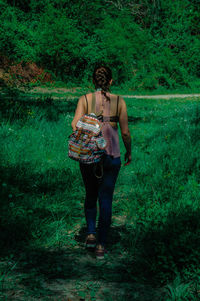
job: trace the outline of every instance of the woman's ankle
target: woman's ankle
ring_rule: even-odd
[[[97,243],[97,249],[104,249],[104,245],[99,243],[98,245]]]
[[[87,238],[95,238],[95,234],[91,233],[87,235]]]

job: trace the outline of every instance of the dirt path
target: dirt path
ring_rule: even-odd
[[[168,95],[138,95],[140,96],[136,95],[122,95],[122,97],[126,98],[130,98],[147,99],[162,99],[179,98],[185,98],[189,97],[188,98],[192,97],[192,98],[196,97],[200,97],[200,94],[170,94]]]
[[[38,248],[22,251],[19,255],[20,259],[15,265],[14,269],[10,271],[6,277],[2,286],[2,295],[0,292],[0,300],[7,300],[34,301],[38,300],[51,301],[119,301],[123,300],[130,301],[134,300],[137,301],[159,301],[158,292],[149,285],[135,280],[135,275],[126,272],[134,262],[133,258],[128,258],[126,250],[122,243],[122,237],[128,233],[124,225],[124,219],[113,216],[113,223],[111,229],[112,234],[109,239],[108,249],[109,251],[104,260],[98,261],[95,257],[94,253],[85,250],[85,221],[83,220],[78,226],[73,229],[72,233],[73,246],[71,244],[57,248]],[[10,260],[9,264],[14,265],[14,258]]]
[[[67,93],[65,94],[72,93],[77,93],[77,91],[81,89],[81,87],[69,88],[56,88],[40,87],[35,87],[29,91],[32,93],[39,93],[43,94],[50,93],[63,94]]]
[[[73,95],[73,97],[77,97],[74,95],[77,95],[78,92],[81,91],[81,87],[69,88],[52,88],[40,87],[36,87],[29,91],[34,94],[50,94],[53,98],[55,97],[54,94],[58,97],[55,98],[65,98],[65,93],[66,95],[66,96]],[[122,97],[127,98],[147,99],[164,99],[177,98],[181,98],[200,97],[200,94],[196,93],[192,93],[194,94],[173,94],[165,95],[167,94],[161,95],[122,95]]]

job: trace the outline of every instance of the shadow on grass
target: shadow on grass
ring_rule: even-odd
[[[148,288],[148,293],[144,292],[144,284],[135,282],[140,279],[131,279],[128,270],[129,263],[121,252],[122,242],[120,239],[121,234],[129,235],[125,226],[116,226],[111,228],[108,247],[109,253],[103,262],[96,260],[94,252],[90,252],[85,249],[85,236],[86,231],[85,226],[81,228],[74,238],[77,243],[75,247],[67,245],[60,248],[41,248],[27,247],[14,255],[14,260],[18,262],[17,266],[13,272],[11,277],[18,277],[18,281],[15,287],[15,295],[19,289],[27,294],[27,296],[38,297],[50,296],[55,298],[59,296],[58,300],[61,300],[62,295],[65,291],[69,292],[72,288],[76,292],[76,283],[84,283],[85,286],[89,281],[96,284],[101,284],[100,286],[112,285],[110,295],[118,294],[113,300],[121,300],[122,296],[124,300],[158,300],[157,295],[153,288],[145,284],[145,287]],[[133,296],[137,290],[138,298],[133,299]]]
[[[174,279],[177,275],[181,275],[190,279],[195,276],[195,272],[200,273],[199,267],[200,261],[200,214],[199,209],[188,205],[180,209],[170,211],[167,217],[166,221],[159,220],[152,221],[148,224],[143,224],[138,225],[138,229],[134,232],[129,231],[123,240],[122,245],[127,250],[130,257],[129,264],[130,262],[129,269],[130,274],[135,273],[137,274],[139,278],[150,279],[155,283],[165,283]]]
[[[66,245],[59,248],[34,248],[34,242],[31,236],[31,220],[28,219],[28,215],[23,215],[16,217],[12,220],[12,216],[8,216],[8,222],[2,226],[1,237],[1,243],[4,242],[4,246],[0,249],[3,256],[13,254],[17,261],[20,255],[19,270],[14,270],[26,275],[26,280],[24,285],[33,285],[32,277],[38,277],[44,281],[50,281],[53,279],[72,279],[76,280],[85,279],[86,276],[96,281],[133,282],[137,281],[150,283],[154,284],[164,280],[171,280],[178,273],[182,273],[186,268],[199,265],[200,251],[200,212],[189,206],[178,212],[170,212],[165,222],[159,221],[153,221],[148,224],[140,224],[134,229],[128,225],[112,226],[109,232],[107,248],[109,252],[104,263],[100,264],[96,261],[95,254],[90,252],[86,252],[85,247],[86,228],[82,227],[74,236],[76,245]],[[43,209],[33,213],[35,218],[42,219],[49,215],[49,211]],[[5,242],[9,242],[7,246]]]
[[[58,169],[52,168],[43,172],[35,171],[33,167],[30,163],[22,164],[11,166],[0,166],[0,200],[1,198],[0,207],[0,254],[2,255],[7,254],[8,255],[13,253],[13,248],[19,249],[28,245],[30,240],[33,240],[33,233],[39,233],[36,235],[42,235],[45,220],[50,222],[58,221],[62,218],[65,218],[65,223],[69,220],[66,212],[70,211],[60,203],[66,202],[66,207],[70,201],[71,205],[71,209],[77,212],[75,201],[72,205],[69,192],[72,188],[73,182],[73,174],[69,168],[65,169]],[[47,207],[52,204],[53,209]],[[50,231],[47,227],[46,231]]]
[[[67,244],[59,248],[54,247],[50,248],[41,248],[28,245],[17,252],[13,251],[15,261],[19,262],[13,273],[13,277],[18,274],[19,280],[19,286],[30,295],[35,297],[49,295],[56,297],[59,286],[60,293],[69,288],[72,283],[85,282],[92,281],[96,283],[112,283],[112,287],[113,291],[125,288],[127,294],[124,300],[158,300],[161,293],[159,286],[172,280],[179,273],[181,274],[186,269],[194,267],[199,265],[200,245],[199,233],[200,225],[200,213],[189,207],[176,214],[175,212],[170,212],[165,222],[152,222],[147,226],[141,224],[134,230],[128,225],[111,226],[108,238],[108,253],[103,261],[98,261],[95,257],[94,252],[85,250],[86,227],[82,227],[74,235],[75,245]],[[133,298],[133,296],[137,291],[137,297]]]
[[[10,274],[12,278],[18,277],[18,289],[22,289],[35,298],[48,295],[56,296],[58,291],[56,283],[61,281],[63,291],[69,281],[87,281],[91,279],[95,282],[101,282],[112,283],[114,289],[121,285],[128,286],[131,298],[126,300],[133,300],[132,289],[136,283],[151,287],[146,295],[142,295],[139,288],[138,300],[158,300],[153,288],[157,286],[170,281],[178,274],[182,274],[187,270],[189,277],[193,276],[194,269],[199,266],[200,250],[200,211],[191,206],[170,209],[166,220],[162,221],[159,217],[155,220],[148,222],[142,222],[135,227],[128,225],[111,226],[108,238],[108,254],[103,262],[98,262],[94,254],[85,250],[85,241],[86,231],[85,227],[80,228],[78,233],[74,234],[75,244],[67,243],[59,247],[45,248],[34,246],[34,239],[32,232],[34,222],[35,227],[42,230],[43,225],[42,221],[50,216],[51,212],[41,202],[41,208],[37,208],[30,213],[30,209],[34,200],[33,196],[40,196],[47,192],[58,198],[64,193],[63,186],[66,182],[67,175],[73,184],[72,174],[63,174],[63,170],[53,170],[40,174],[33,171],[31,165],[8,166],[0,169],[1,199],[0,210],[1,214],[0,253],[2,257],[2,261],[9,262],[12,254],[12,261],[18,263]],[[70,207],[69,215],[75,215],[73,204],[69,203]],[[59,205],[55,210],[60,211]],[[60,216],[64,215],[61,209]],[[70,184],[68,192],[70,197]]]
[[[5,166],[0,166],[0,181],[3,186],[2,193],[6,194],[14,193],[14,191],[17,196],[20,193],[28,193],[37,194],[44,193],[53,194],[67,190],[71,190],[73,183],[73,174],[70,168],[63,169],[57,168],[57,169],[52,167],[47,169],[44,171],[34,170],[34,166],[30,163],[24,163],[22,164],[17,164],[10,166],[9,165]]]

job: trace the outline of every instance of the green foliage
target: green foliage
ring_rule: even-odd
[[[140,27],[132,21],[127,11],[122,12],[118,18],[111,16],[106,16],[102,22],[100,27],[95,30],[96,35],[100,41],[100,46],[101,56],[103,56],[105,61],[111,65],[115,75],[114,76],[117,80],[115,85],[120,85],[120,83],[129,80],[133,77],[133,72],[134,68],[137,68],[137,61],[140,60],[145,59],[146,55],[146,51],[148,40],[148,33],[142,31]],[[113,40],[113,36],[115,37]]]
[[[46,66],[51,70],[54,70],[56,77],[66,79],[66,75],[69,77],[72,73],[74,77],[79,76],[77,69],[80,63],[81,57],[80,55],[83,42],[83,36],[81,32],[77,29],[75,25],[75,21],[71,20],[64,15],[62,11],[56,10],[51,6],[47,6],[47,10],[44,14],[40,16],[40,20],[38,24],[37,30],[40,34],[37,41],[38,49],[39,53],[38,54],[39,61]]]
[[[147,90],[153,90],[162,88],[173,89],[185,87],[199,88],[199,50],[200,42],[199,38],[200,30],[198,19],[200,12],[198,1],[176,0],[172,2],[164,0],[122,1],[106,1],[98,0],[88,3],[65,1],[50,0],[46,1],[0,1],[1,10],[0,49],[2,53],[16,61],[22,60],[26,61],[31,60],[44,67],[51,72],[55,79],[78,85],[91,82],[91,76],[95,63],[104,61],[112,67],[114,75],[115,85],[134,91]]]
[[[6,5],[5,3],[0,3],[0,7],[1,11],[0,18],[1,25],[0,32],[0,50],[3,54],[16,61],[24,60],[27,61],[32,60],[36,60],[36,48],[34,32],[27,25],[27,17],[19,10]]]
[[[182,282],[180,276],[176,276],[178,277],[174,279],[173,283],[166,286],[167,296],[168,296],[166,300],[175,301],[188,300],[187,297],[189,295],[189,291],[188,289],[190,285],[190,283],[185,284],[183,283]]]

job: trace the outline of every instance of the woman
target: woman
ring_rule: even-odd
[[[102,65],[95,68],[93,75],[93,82],[96,89],[95,93],[90,93],[79,98],[74,118],[71,125],[72,125],[73,130],[76,130],[76,122],[85,114],[94,113],[98,113],[102,115],[102,120],[103,124],[102,129],[102,133],[107,143],[106,149],[106,153],[103,158],[103,175],[100,179],[95,176],[93,164],[84,164],[80,163],[80,168],[84,183],[86,192],[86,197],[84,207],[87,226],[86,248],[95,248],[96,257],[100,259],[103,258],[106,251],[105,247],[107,240],[107,234],[111,224],[112,208],[112,201],[114,189],[117,178],[121,165],[117,122],[119,122],[122,138],[126,149],[125,158],[126,164],[131,163],[131,139],[128,124],[127,107],[122,97],[109,93],[109,89],[112,82],[112,71],[106,66]],[[96,232],[97,198],[99,201],[99,210],[100,208],[98,226],[98,243],[96,246]],[[95,112],[93,111],[95,107]]]

